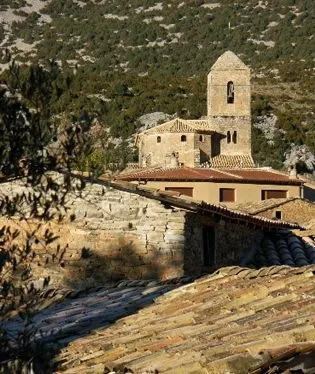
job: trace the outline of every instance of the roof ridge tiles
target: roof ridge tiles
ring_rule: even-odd
[[[289,197],[287,198],[286,198],[281,201],[279,201],[281,199],[276,199],[277,201],[276,200],[273,204],[267,205],[264,207],[262,207],[251,213],[252,214],[257,214],[269,209],[280,206],[290,201],[300,200],[304,200],[300,197]],[[269,199],[265,200],[263,201],[269,201],[267,200]]]
[[[169,132],[176,131],[174,132],[185,131],[191,132],[200,131],[204,131],[209,130],[207,131],[214,132],[210,128],[210,122],[208,119],[204,120],[188,120],[177,117],[173,119],[147,129],[137,134],[137,137],[141,136],[145,134],[151,134],[158,133],[162,131]],[[179,127],[183,126],[183,128]]]

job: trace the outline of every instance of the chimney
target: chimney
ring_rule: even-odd
[[[169,163],[169,167],[172,168],[177,168],[179,167],[178,154],[175,153],[175,152],[171,152],[173,153],[170,155],[169,161],[170,159]]]
[[[289,175],[289,179],[297,179],[297,171],[295,166],[294,166],[290,168]]]

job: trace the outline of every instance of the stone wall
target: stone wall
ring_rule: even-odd
[[[34,270],[37,276],[52,275],[54,283],[63,282],[72,285],[97,283],[107,278],[117,279],[126,278],[132,279],[157,278],[166,279],[183,275],[183,250],[185,243],[185,211],[165,205],[159,201],[104,184],[88,183],[82,191],[68,193],[65,200],[65,215],[61,221],[55,220],[43,223],[36,233],[38,237],[36,248],[37,258],[33,263]],[[25,232],[32,232],[39,222],[32,219],[22,220],[18,217],[14,217],[9,220],[1,218],[0,225],[11,225]],[[12,194],[21,193],[25,188],[19,183],[12,182],[9,186],[1,185],[2,194],[7,189]],[[48,227],[57,238],[47,246],[42,235]],[[59,244],[61,253],[65,248],[65,253],[60,264],[52,259]]]
[[[201,163],[209,161],[210,158],[212,153],[211,149],[211,145],[212,139],[211,141],[212,136],[207,134],[201,134],[195,133],[194,136],[194,147],[195,151],[199,151],[198,158],[196,156],[194,167],[199,167]]]
[[[238,70],[232,70],[218,70],[210,71],[208,78],[207,96],[208,112],[208,116],[250,116],[250,69]],[[234,84],[234,103],[232,104],[227,103],[227,85],[231,80]]]
[[[178,153],[178,161],[186,166],[194,167],[194,155],[195,135],[193,132],[189,133],[188,132],[184,133],[179,132],[177,133],[166,133],[146,134],[141,141],[139,145],[139,164],[141,167],[146,166],[152,166],[156,165],[167,166],[167,158],[173,153]],[[181,141],[181,137],[182,135],[186,136],[186,141]],[[148,159],[148,155],[150,155],[151,161],[150,165],[146,160]],[[158,137],[160,137],[160,142],[156,142]]]
[[[31,245],[36,255],[31,264],[33,279],[43,279],[49,275],[53,285],[61,284],[76,288],[97,285],[108,279],[167,279],[181,276],[185,274],[200,274],[221,266],[238,264],[243,251],[250,247],[251,242],[258,231],[232,220],[228,220],[218,217],[214,218],[172,206],[154,199],[154,193],[150,192],[151,198],[145,196],[145,192],[136,190],[136,186],[117,184],[99,181],[94,183],[86,183],[83,189],[73,189],[64,196],[64,201],[61,208],[62,218],[58,219],[60,211],[53,219],[45,222],[31,218],[29,206],[23,206],[23,215],[16,215],[8,219],[4,217],[0,219],[0,227],[6,225],[18,230],[22,233],[16,240],[20,246],[24,244],[27,233],[32,233]],[[207,268],[204,265],[204,254],[203,227],[215,227],[215,262]],[[19,181],[1,184],[2,194],[13,196],[29,190]],[[52,232],[54,240],[45,240],[46,229]],[[44,197],[50,202],[52,197],[48,192]],[[58,183],[62,183],[60,175],[54,178],[60,179]],[[56,212],[56,206],[51,209]]]
[[[251,155],[251,120],[250,116],[237,116],[233,117],[231,116],[221,117],[211,116],[213,117],[208,117],[211,123],[211,128],[221,135],[220,151],[212,154],[213,157],[218,153],[226,155],[245,154]],[[235,130],[237,134],[236,144],[234,143],[232,138]],[[230,143],[227,142],[227,133],[229,130],[231,137]]]
[[[220,267],[225,266],[239,265],[240,260],[246,250],[250,248],[255,237],[262,233],[261,229],[246,226],[235,222],[222,219],[208,217],[191,213],[187,213],[185,222],[186,242],[184,254],[184,267],[185,273],[192,274],[199,274],[208,272]],[[214,264],[207,268],[204,266],[203,251],[203,227],[214,227],[215,233],[215,243]]]
[[[315,219],[315,205],[314,203],[299,199],[289,201],[283,204],[264,211],[257,214],[267,218],[276,218],[276,211],[282,212],[282,220],[290,222],[296,222],[302,225],[307,225],[313,217]]]

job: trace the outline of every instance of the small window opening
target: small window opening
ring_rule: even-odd
[[[181,142],[186,142],[187,138],[186,139],[186,135],[182,135],[181,138]]]
[[[231,81],[229,81],[227,85],[227,103],[229,104],[233,104],[234,102],[234,83]]]
[[[227,143],[230,143],[231,141],[231,134],[229,130],[227,133]]]
[[[202,142],[204,141],[204,139],[203,135],[199,135],[199,141]]]
[[[234,131],[233,133],[232,140],[233,138],[233,143],[236,144],[237,142],[237,131]]]
[[[280,219],[280,220],[283,219],[282,211],[275,211],[275,218]]]
[[[157,143],[161,143],[161,137],[159,136],[157,136]]]

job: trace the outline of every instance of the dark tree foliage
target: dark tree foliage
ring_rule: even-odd
[[[11,86],[5,81],[0,86],[0,162],[1,172],[12,179],[20,179],[22,191],[8,193],[1,189],[0,204],[0,217],[6,219],[6,224],[0,228],[0,373],[25,373],[30,372],[49,373],[49,357],[53,351],[38,342],[38,333],[31,323],[33,314],[46,303],[47,291],[51,278],[46,276],[38,286],[32,280],[32,263],[37,260],[36,249],[41,245],[44,249],[57,239],[56,234],[44,226],[49,221],[61,222],[66,214],[66,198],[69,193],[80,190],[83,184],[73,186],[73,182],[69,172],[73,162],[80,153],[80,146],[85,145],[84,134],[79,125],[73,124],[67,126],[59,145],[64,152],[53,154],[49,153],[49,145],[55,140],[56,132],[52,124],[50,104],[61,94],[56,85],[56,71],[54,66],[48,71],[38,66],[30,67],[29,75],[23,76],[14,64],[11,69]],[[26,327],[21,331],[15,334],[6,329],[5,320],[18,314]],[[57,246],[56,250],[48,255],[47,261],[58,264],[62,262],[66,247]],[[51,174],[57,163],[63,166],[63,173],[56,179],[56,174]],[[86,116],[81,122],[86,123]]]
[[[51,119],[51,102],[57,99],[61,94],[61,90],[55,83],[58,68],[52,62],[49,71],[37,65],[31,67],[27,75],[22,75],[18,66],[13,63],[11,66],[10,87],[7,82],[3,82],[0,87],[0,164],[1,172],[6,175],[19,175],[22,169],[26,167],[32,173],[40,173],[52,166],[53,160],[49,158],[45,151],[45,148],[55,134]]]

